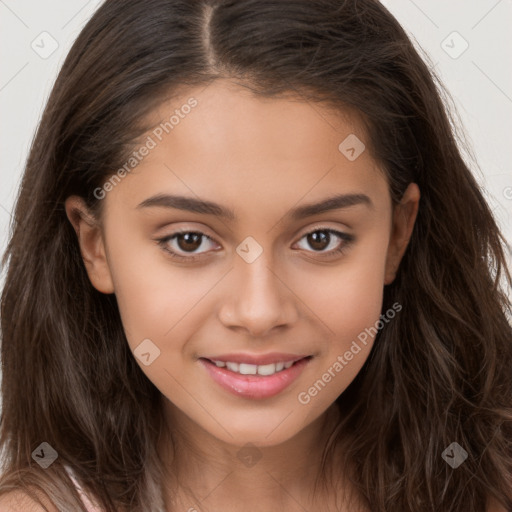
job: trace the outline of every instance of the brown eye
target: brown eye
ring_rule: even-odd
[[[201,245],[203,235],[199,233],[191,232],[176,235],[176,239],[178,247],[185,252],[190,251],[194,251],[200,247]]]
[[[302,248],[310,252],[314,252],[320,254],[333,255],[342,252],[348,244],[354,240],[354,236],[343,232],[328,228],[322,228],[306,233],[301,239],[306,241],[307,246]]]
[[[200,232],[186,231],[180,231],[164,238],[158,239],[156,241],[171,257],[178,259],[192,261],[202,256],[208,252],[208,243],[214,245],[214,240],[206,234]],[[203,250],[198,251],[201,247]]]
[[[322,250],[329,245],[330,239],[330,234],[326,231],[316,231],[306,235],[307,239],[309,245],[316,250]]]

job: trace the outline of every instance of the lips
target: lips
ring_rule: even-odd
[[[290,385],[304,370],[312,356],[280,353],[273,353],[259,356],[244,354],[229,354],[200,358],[199,361],[214,381],[224,389],[240,397],[256,399],[269,398],[278,394]]]

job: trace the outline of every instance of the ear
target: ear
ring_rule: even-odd
[[[99,224],[90,212],[82,198],[78,196],[70,196],[65,201],[65,208],[67,216],[73,226],[78,238],[81,254],[90,280],[93,286],[99,291],[106,294],[114,293],[113,281],[107,259],[102,232]]]
[[[414,183],[410,183],[403,195],[399,204],[395,205],[393,212],[391,234],[386,260],[385,271],[385,285],[390,284],[394,280],[401,261],[409,242],[417,215],[418,211],[420,195],[419,187]]]

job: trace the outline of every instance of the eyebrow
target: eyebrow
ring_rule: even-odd
[[[192,197],[175,195],[159,194],[142,201],[136,208],[139,209],[153,207],[160,207],[178,209],[195,213],[212,215],[229,220],[234,221],[236,217],[233,211],[218,204],[210,201],[198,199]],[[300,220],[318,214],[333,210],[345,208],[356,205],[363,204],[373,209],[373,204],[369,196],[362,194],[339,194],[316,203],[311,203],[297,207],[289,211],[285,216],[294,220]]]

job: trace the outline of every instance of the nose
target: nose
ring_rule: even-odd
[[[233,329],[243,329],[255,337],[263,337],[275,329],[290,326],[296,321],[298,314],[293,292],[287,286],[284,277],[271,267],[269,259],[265,257],[266,251],[261,254],[253,263],[248,263],[241,258],[236,260],[226,291],[226,295],[219,311],[219,319],[227,327]]]

